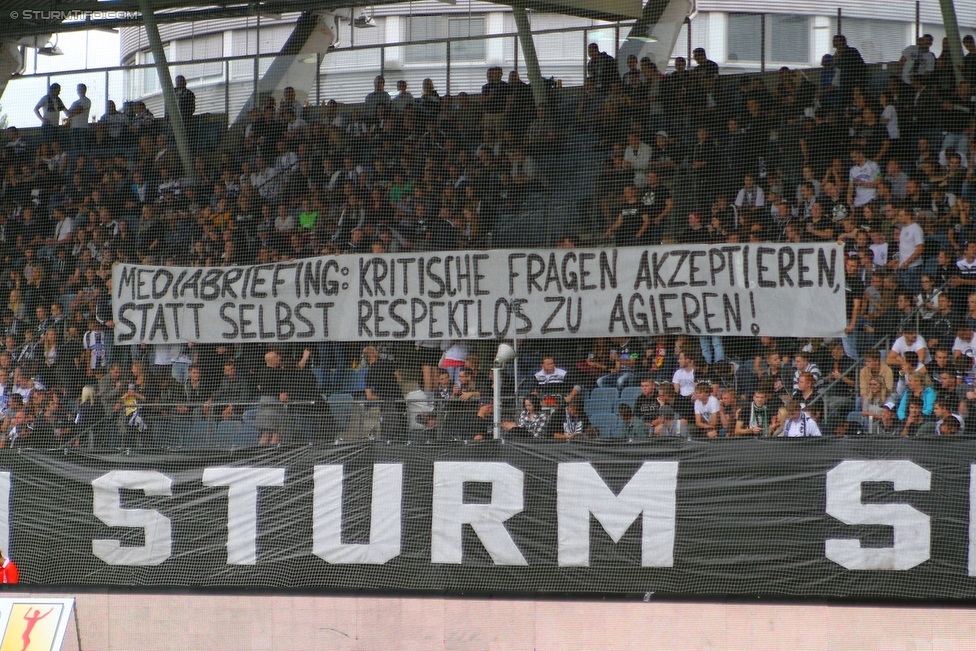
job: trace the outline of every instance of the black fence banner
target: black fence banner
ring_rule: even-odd
[[[409,591],[723,595],[853,596],[867,598],[971,599],[976,593],[976,440],[823,439],[815,440],[652,441],[640,443],[581,442],[396,445],[364,441],[333,446],[95,455],[81,452],[3,451],[0,455],[0,543],[20,567],[22,582],[45,585],[255,587],[313,590],[362,589]]]

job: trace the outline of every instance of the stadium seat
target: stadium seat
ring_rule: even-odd
[[[190,425],[184,437],[183,444],[186,447],[210,447],[210,430],[209,423],[205,420],[195,420]]]
[[[165,432],[166,447],[183,447],[190,434],[190,421],[183,418],[171,418],[167,424]]]
[[[249,424],[243,422],[241,427],[236,434],[233,443],[233,447],[252,447],[258,445],[259,433],[253,428],[253,421]]]
[[[596,399],[592,397],[584,402],[584,410],[587,415],[592,416],[596,414],[613,413],[614,403],[604,399]]]
[[[340,431],[344,429],[353,412],[354,406],[354,401],[352,395],[344,393],[330,394],[328,401],[330,410],[333,416],[337,429]]]
[[[641,390],[640,387],[627,387],[622,390],[618,403],[627,403],[632,409],[637,399],[641,394]]]
[[[617,402],[619,395],[617,387],[612,387],[602,388],[598,387],[593,389],[590,395],[590,399],[600,399],[608,401],[612,404]]]
[[[151,429],[154,441],[157,446],[168,448],[178,447],[182,445],[182,431],[176,428],[174,423],[167,420],[152,422]]]
[[[620,436],[622,422],[617,414],[609,413],[598,413],[590,416],[591,423],[600,431],[600,438],[616,438]]]
[[[218,423],[214,436],[213,447],[218,448],[226,448],[235,446],[235,442],[239,436],[243,426],[242,422],[235,420],[225,420]]]
[[[311,371],[316,379],[316,387],[319,391],[324,387],[325,375],[326,373],[324,369],[320,368],[312,368]]]

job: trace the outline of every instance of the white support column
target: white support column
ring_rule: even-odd
[[[727,14],[723,12],[709,12],[707,16],[706,30],[706,44],[700,44],[692,41],[692,47],[705,47],[708,57],[720,66],[727,63]],[[706,16],[701,15],[695,20],[703,20]]]
[[[500,66],[505,64],[505,44],[504,39],[496,38],[491,38],[486,40],[486,66]],[[497,34],[501,34],[505,32],[505,27],[504,14],[499,12],[494,12],[486,14],[485,23],[485,28],[486,36],[491,36]]]
[[[188,143],[186,130],[176,97],[172,79],[170,73],[165,50],[160,37],[152,6],[149,0],[140,0],[140,7],[142,18],[153,55],[154,62],[162,92],[168,120],[182,165],[182,169],[185,176],[189,177],[193,176],[193,164]]]
[[[385,18],[385,42],[390,43],[403,42],[406,28],[403,17],[399,16],[389,16]],[[402,70],[404,62],[404,48],[402,47],[389,47],[385,48],[385,55],[384,64],[385,70]]]
[[[809,63],[813,66],[819,66],[821,58],[826,54],[831,54],[833,50],[832,45],[832,34],[830,17],[826,16],[815,16],[813,22],[812,59]]]
[[[513,3],[512,6],[522,51],[534,100],[537,105],[544,104],[545,96],[541,73],[533,40],[531,28],[525,8],[521,3]]]

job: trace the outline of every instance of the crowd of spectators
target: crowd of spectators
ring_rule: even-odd
[[[614,246],[767,241],[842,243],[845,251],[848,327],[838,341],[701,337],[520,342],[520,373],[506,375],[505,395],[520,395],[519,404],[507,404],[503,426],[507,436],[570,438],[607,434],[586,396],[633,389],[611,405],[614,434],[626,438],[659,435],[729,436],[766,435],[804,436],[865,431],[905,435],[968,432],[963,420],[972,401],[976,316],[976,141],[973,137],[976,44],[970,36],[958,84],[945,42],[937,59],[929,35],[906,49],[896,74],[871,75],[859,52],[838,35],[818,74],[783,68],[774,76],[724,76],[702,48],[694,50],[694,67],[679,56],[668,73],[648,58],[629,57],[624,66],[591,44],[585,85],[577,96],[547,85],[541,105],[517,72],[491,67],[480,93],[441,96],[429,78],[415,97],[403,79],[391,95],[382,76],[357,107],[302,105],[291,88],[258,98],[237,138],[217,152],[197,151],[186,173],[166,125],[137,100],[92,121],[84,84],[69,108],[55,83],[38,103],[39,134],[9,126],[0,161],[0,263],[4,337],[0,358],[1,445],[158,444],[160,423],[248,419],[258,443],[325,439],[341,430],[321,396],[341,392],[365,402],[345,432],[483,438],[492,432],[491,384],[480,359],[491,359],[490,342],[410,342],[378,347],[345,341],[283,346],[190,344],[115,346],[112,334],[111,269],[114,262],[198,266],[262,263],[322,255],[483,248],[524,203],[548,196],[567,141],[583,142],[602,167],[576,214],[547,236],[554,246]],[[177,77],[178,110],[191,127],[196,108],[193,92]]]

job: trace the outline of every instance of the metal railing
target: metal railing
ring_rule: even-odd
[[[826,423],[829,419],[829,401],[825,399],[830,397],[829,392],[855,371],[859,373],[863,365],[864,357],[863,352],[860,357],[845,371],[837,378],[816,392],[815,396],[806,405],[821,404],[823,411],[822,421]],[[915,306],[911,312],[899,321],[899,328],[903,327],[904,323],[910,319],[915,319],[916,332],[919,332],[921,313],[926,310],[924,304],[920,306]],[[870,346],[867,350],[874,349],[880,350],[890,349],[892,335],[888,334],[882,337]],[[934,290],[934,293],[942,294],[950,288],[951,284],[947,282]],[[885,356],[882,356],[881,361],[885,363]],[[874,427],[872,422],[869,430]]]
[[[526,71],[516,32],[505,33],[337,47],[324,54],[301,55],[303,62],[316,65],[318,73],[311,88],[298,90],[301,96],[306,90],[308,103],[322,106],[328,99],[357,103],[372,89],[373,76],[393,72],[410,83],[411,90],[419,92],[421,79],[432,77],[439,92],[453,95],[459,92],[478,92],[484,81],[484,70],[489,64],[516,68],[524,76]],[[76,69],[53,73],[24,74],[10,80],[0,102],[10,108],[19,97],[43,96],[48,86],[55,81],[67,89],[78,82],[88,85],[88,97],[104,107],[112,99],[120,107],[124,101],[139,99],[162,101],[154,63],[141,63],[117,66]],[[168,62],[172,75],[185,75],[191,88],[198,94],[198,112],[222,112],[230,116],[242,110],[249,95],[262,92],[261,78],[279,54],[274,52]],[[615,55],[632,23],[609,23],[573,27],[533,30],[533,38],[545,45],[546,39],[560,39],[559,49],[564,56],[544,58],[541,62],[544,75],[561,77],[567,86],[581,86],[586,74],[586,45],[599,33],[610,34]],[[469,43],[485,43],[485,56],[473,58],[453,51]],[[419,48],[427,48],[427,55],[411,60]],[[230,92],[231,86],[241,86],[241,92]],[[329,84],[333,76],[337,83]],[[465,74],[476,69],[476,74]]]

